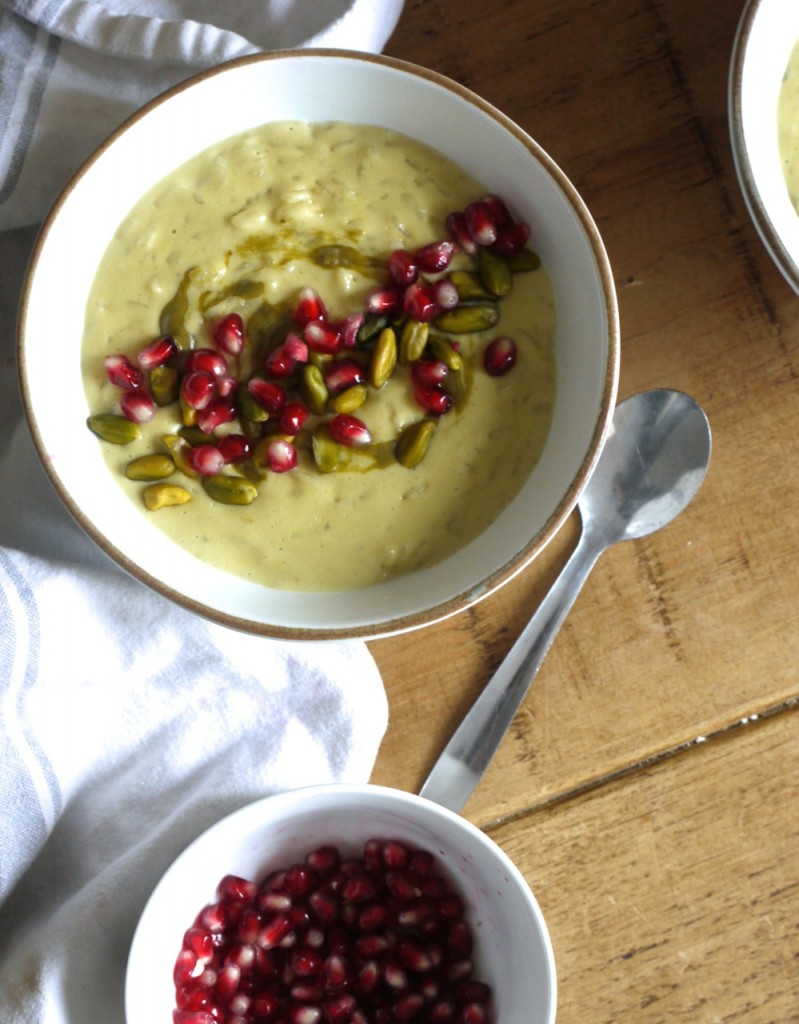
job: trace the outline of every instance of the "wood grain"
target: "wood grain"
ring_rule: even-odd
[[[513,118],[550,153],[579,190],[600,227],[614,271],[622,326],[621,396],[661,385],[686,390],[704,405],[714,434],[710,475],[686,514],[649,539],[619,545],[603,556],[560,634],[514,724],[464,813],[496,838],[528,874],[551,924],[561,976],[560,1024],[665,1022],[775,1024],[799,1020],[799,890],[796,877],[799,709],[799,512],[799,301],[770,261],[749,219],[736,181],[727,126],[727,75],[742,0],[511,0],[500,6],[468,0],[408,0],[387,53],[440,71],[472,89]],[[501,660],[565,562],[580,528],[577,516],[519,578],[467,612],[430,629],[370,644],[388,690],[391,718],[372,781],[417,791],[444,742]]]

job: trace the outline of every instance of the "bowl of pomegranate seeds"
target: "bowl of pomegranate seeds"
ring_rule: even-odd
[[[570,515],[599,455],[615,402],[620,354],[613,277],[599,233],[580,197],[562,171],[526,132],[470,91],[432,72],[384,57],[326,51],[251,56],[210,70],[156,99],[122,126],[71,180],[42,228],[26,278],[19,327],[19,367],[28,420],[46,472],[71,513],[103,550],[132,575],[175,602],[232,628],[285,639],[315,640],[389,635],[437,622],[487,597],[530,563]]]
[[[499,847],[467,820],[423,798],[383,787],[328,785],[297,790],[264,799],[233,813],[197,839],[168,869],[147,903],[131,945],[125,992],[127,1024],[150,1024],[155,1020],[180,1024],[378,1024],[411,1020],[447,1024],[554,1023],[556,1006],[556,974],[551,943],[541,911],[523,876]]]

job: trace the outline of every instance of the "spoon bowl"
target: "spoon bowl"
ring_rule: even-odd
[[[474,790],[509,727],[559,629],[601,553],[616,542],[644,537],[668,524],[689,505],[705,477],[711,454],[711,431],[703,409],[690,397],[678,391],[662,389],[639,393],[616,407],[608,436],[593,473],[578,502],[582,525],[579,541],[557,580],[443,751],[420,791],[420,795],[458,811]]]

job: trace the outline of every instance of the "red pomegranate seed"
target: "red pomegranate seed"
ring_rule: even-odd
[[[456,251],[456,247],[451,241],[443,240],[423,246],[416,250],[415,257],[421,269],[429,273],[436,273],[446,270],[449,266]]]
[[[381,870],[383,866],[382,853],[383,844],[381,840],[375,839],[370,839],[365,843],[364,850],[364,861],[367,871],[373,872],[377,872]]]
[[[400,942],[397,948],[397,955],[405,966],[414,971],[419,972],[425,972],[430,971],[434,964],[429,954],[420,946],[408,940],[405,940]]]
[[[336,326],[319,319],[307,322],[304,329],[304,338],[311,349],[322,354],[335,354],[341,349],[341,338]]]
[[[226,908],[220,902],[206,906],[200,913],[197,919],[197,923],[203,927],[207,928],[211,933],[221,933],[228,926],[229,920],[229,914]]]
[[[338,954],[331,954],[324,962],[322,968],[324,979],[325,988],[329,990],[335,990],[344,987],[350,983],[351,979],[351,972],[347,960],[342,956]]]
[[[421,322],[428,322],[440,311],[436,301],[434,288],[429,282],[417,281],[406,289],[403,296],[402,304],[403,312],[410,317]]]
[[[439,1000],[431,1006],[426,1013],[425,1020],[431,1024],[444,1024],[454,1019],[456,1011],[455,1003],[447,1000]]]
[[[176,1001],[179,1009],[186,1010],[210,1010],[214,1002],[211,991],[208,987],[203,985],[199,981],[194,984],[190,984],[176,990]]]
[[[385,984],[394,990],[404,990],[408,985],[408,976],[406,971],[401,965],[394,961],[389,961],[383,965],[382,975]]]
[[[461,920],[455,923],[448,932],[447,939],[448,944],[455,952],[464,957],[470,955],[472,951],[472,940],[471,933],[465,922]]]
[[[211,1013],[206,1011],[173,1010],[173,1024],[218,1024],[218,1018]]]
[[[386,882],[391,893],[399,899],[404,901],[408,901],[416,899],[421,895],[421,890],[416,881],[412,879],[410,875],[401,871],[394,871],[386,875]]]
[[[464,1002],[475,1002],[486,1003],[490,1000],[491,991],[489,986],[482,981],[472,980],[463,985],[459,992],[460,999]]]
[[[358,989],[362,995],[368,995],[376,989],[380,981],[381,972],[377,961],[373,960],[368,960],[361,965],[358,975]]]
[[[317,1024],[322,1018],[322,1012],[320,1008],[312,1005],[298,1005],[291,1006],[289,1013],[289,1018],[292,1024]]]
[[[202,475],[214,475],[220,472],[224,466],[225,462],[223,455],[215,445],[202,443],[190,448],[188,454],[188,461],[191,467],[198,473]]]
[[[488,194],[482,197],[482,201],[488,206],[496,226],[506,226],[512,223],[513,219],[506,204],[499,196],[492,194]]]
[[[288,962],[291,969],[295,975],[302,978],[313,977],[320,973],[323,964],[323,960],[316,952],[306,949],[298,949],[293,952],[289,958]]]
[[[310,414],[308,407],[302,401],[289,401],[284,407],[280,414],[280,429],[283,433],[295,436],[301,431]]]
[[[314,289],[307,287],[300,292],[299,299],[294,311],[294,319],[299,326],[303,327],[310,322],[318,320],[323,321],[327,319],[327,310],[323,301],[319,295]]]
[[[104,364],[106,375],[109,381],[116,386],[126,390],[133,390],[142,388],[145,382],[144,374],[125,355],[111,355],[104,358]]]
[[[330,434],[337,443],[350,447],[366,445],[371,443],[372,435],[363,421],[353,415],[342,413],[335,416],[329,423]]]
[[[388,907],[383,903],[376,902],[364,908],[358,916],[357,920],[357,924],[360,930],[369,932],[377,929],[387,921],[389,916]]]
[[[478,247],[469,232],[464,214],[459,211],[449,214],[446,220],[446,226],[453,240],[462,250],[468,254],[473,255],[478,251]]]
[[[282,380],[292,376],[296,368],[296,360],[290,356],[286,350],[285,345],[282,345],[270,352],[267,357],[264,363],[265,372],[271,377]]]
[[[315,871],[306,864],[293,864],[286,872],[284,877],[283,886],[292,896],[304,895],[308,893],[317,881],[317,876]]]
[[[198,957],[196,953],[190,949],[183,948],[178,955],[173,971],[173,979],[176,987],[183,987],[189,982],[195,979],[201,975],[204,969],[204,963],[202,959]]]
[[[506,374],[514,367],[517,357],[517,347],[514,341],[505,335],[496,338],[488,344],[484,352],[483,360],[484,368],[489,375],[497,377]]]
[[[411,875],[420,878],[426,878],[432,874],[435,866],[435,859],[427,850],[417,850],[412,852],[408,865],[408,870]]]
[[[355,949],[359,957],[368,958],[380,955],[390,948],[391,944],[385,935],[371,935],[359,937],[356,941]]]
[[[235,394],[239,383],[237,378],[231,375],[224,375],[216,378],[216,387],[217,393],[220,397],[225,398],[229,397]]]
[[[484,1024],[488,1019],[488,1013],[484,1004],[476,1002],[472,1002],[465,1005],[462,1012],[462,1024]]]
[[[184,366],[185,372],[190,373],[201,371],[217,377],[225,376],[229,370],[228,362],[222,354],[211,349],[205,348],[197,348],[188,353]]]
[[[252,442],[242,434],[232,433],[223,436],[218,439],[216,443],[226,463],[234,463],[246,460],[250,455],[252,451]]]
[[[142,369],[149,370],[164,365],[177,354],[179,350],[174,338],[168,335],[163,335],[142,348],[137,355],[137,361]]]
[[[413,255],[402,249],[397,249],[390,254],[388,264],[389,273],[396,284],[403,288],[417,280],[419,272],[419,265]]]
[[[491,207],[483,199],[468,204],[464,211],[464,216],[467,229],[474,242],[481,246],[489,246],[495,242],[497,234],[496,225]]]
[[[281,347],[289,358],[293,360],[297,363],[303,364],[307,362],[309,357],[309,352],[307,343],[296,332],[289,332],[284,341]]]
[[[374,314],[381,314],[392,313],[400,307],[402,299],[402,291],[397,287],[389,285],[376,288],[369,292],[365,301],[365,306],[368,312]]]
[[[288,440],[284,438],[274,438],[267,447],[267,456],[269,467],[272,472],[279,473],[287,472],[295,469],[298,463],[298,453],[296,447]]]
[[[219,998],[224,1001],[228,1001],[238,989],[242,975],[241,968],[236,963],[230,963],[225,965],[219,970],[215,986],[215,991]]]
[[[319,920],[324,923],[328,923],[334,920],[338,913],[339,902],[333,894],[319,890],[309,895],[309,902],[314,912]]]
[[[357,1002],[354,996],[348,993],[344,993],[332,999],[325,1001],[322,1008],[327,1019],[335,1024],[335,1022],[348,1020],[357,1006]]]
[[[306,857],[306,863],[313,869],[318,872],[328,872],[338,867],[340,860],[340,855],[337,847],[330,845],[325,845],[309,852]]]
[[[432,904],[422,901],[417,901],[410,906],[405,908],[398,912],[397,917],[397,924],[403,927],[418,927],[423,925],[434,917],[434,909]]]
[[[262,926],[262,919],[260,914],[252,908],[246,908],[239,919],[236,934],[237,939],[241,942],[246,943],[254,943],[257,939]]]
[[[411,374],[414,381],[426,387],[434,387],[442,383],[446,378],[449,372],[449,368],[443,360],[427,359],[422,358],[414,362],[411,367]]]
[[[258,377],[253,377],[247,383],[247,389],[259,405],[271,414],[276,415],[280,413],[286,404],[286,391],[280,384]]]
[[[509,224],[502,225],[497,228],[497,236],[492,248],[502,255],[511,255],[524,249],[529,240],[531,232],[530,226],[521,222],[517,222]]]
[[[214,951],[213,940],[211,932],[204,928],[193,926],[186,931],[183,941],[184,948],[190,949],[198,958],[206,961],[210,959]]]
[[[439,912],[441,915],[451,919],[462,918],[465,908],[462,900],[456,893],[450,892],[439,904]]]
[[[233,397],[224,398],[218,395],[211,399],[204,409],[197,410],[196,424],[203,433],[210,434],[219,426],[232,422],[238,417],[238,410]]]
[[[137,423],[149,422],[154,417],[157,407],[153,399],[143,390],[124,391],[120,398],[120,410],[127,419]]]
[[[451,410],[453,403],[453,397],[439,386],[431,387],[415,384],[413,390],[415,399],[422,409],[434,415],[444,415]]]
[[[410,1020],[418,1014],[424,1005],[424,998],[418,993],[408,993],[395,1002],[392,1008],[395,1020],[400,1021]]]
[[[367,378],[366,368],[360,363],[351,358],[345,358],[332,361],[326,364],[323,371],[324,381],[329,393],[334,396],[353,386],[364,384]]]
[[[251,1005],[251,1011],[256,1020],[264,1018],[270,1018],[276,1015],[279,1004],[279,998],[276,992],[267,990],[257,993],[253,998]]]
[[[216,326],[214,332],[214,340],[217,346],[228,355],[237,356],[243,351],[245,344],[245,329],[242,317],[237,313],[231,313],[221,319]]]
[[[188,406],[195,410],[203,409],[208,405],[216,392],[215,379],[212,374],[206,371],[194,371],[186,374],[181,381],[181,395]]]
[[[350,314],[341,320],[336,322],[335,326],[341,340],[341,346],[344,348],[352,348],[357,344],[359,332],[365,320],[365,314],[359,313]]]

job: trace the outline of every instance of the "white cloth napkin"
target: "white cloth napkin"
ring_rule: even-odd
[[[144,102],[201,69],[259,51],[313,46],[379,52],[396,26],[404,0],[3,0],[0,10],[0,231],[40,221],[66,182],[98,143]]]
[[[0,807],[0,1023],[14,1024],[123,1024],[123,981],[128,944],[148,894],[170,862],[195,836],[226,813],[270,792],[317,782],[367,782],[387,723],[387,703],[380,675],[364,643],[286,644],[234,633],[183,611],[119,571],[66,514],[36,457],[17,391],[13,329],[22,277],[38,223],[61,187],[95,145],[141,102],[208,63],[259,49],[312,43],[378,51],[397,21],[402,0],[162,0],[10,0],[0,8],[0,230],[0,256]]]

